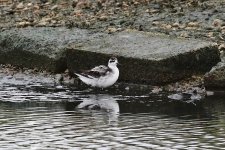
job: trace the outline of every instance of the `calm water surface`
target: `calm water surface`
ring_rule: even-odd
[[[136,149],[134,150],[148,149],[225,149],[225,98],[222,96],[216,96],[208,97],[200,101],[189,103],[176,100],[168,100],[168,93],[150,94],[150,90],[141,92],[116,88],[105,91],[99,91],[88,89],[79,90],[73,87],[55,85],[53,79],[39,76],[26,76],[26,78],[19,74],[13,76],[0,75],[0,149],[16,150],[17,149],[42,149],[46,150],[65,149],[69,149],[73,150],[80,149]]]

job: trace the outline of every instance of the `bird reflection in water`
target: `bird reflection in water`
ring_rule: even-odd
[[[113,121],[114,123],[118,121],[118,118],[120,110],[119,107],[118,102],[117,102],[115,97],[111,95],[105,94],[92,94],[94,95],[89,95],[89,97],[84,99],[83,100],[76,108],[82,110],[87,110],[91,112],[93,117],[97,119],[95,120],[104,119],[109,124],[111,124]]]

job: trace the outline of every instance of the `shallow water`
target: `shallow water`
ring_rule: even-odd
[[[0,75],[0,149],[21,149],[99,149],[181,149],[225,149],[225,98],[222,96],[215,96],[207,97],[200,101],[189,103],[177,100],[171,100],[167,98],[168,93],[152,94],[147,90],[135,91],[122,88],[114,88],[103,91],[84,88],[82,89],[55,84],[53,79],[49,77],[35,76],[24,76],[19,74],[12,76]]]

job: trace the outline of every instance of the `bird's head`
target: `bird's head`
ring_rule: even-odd
[[[116,57],[112,57],[109,59],[108,66],[117,66],[118,62],[117,58]]]

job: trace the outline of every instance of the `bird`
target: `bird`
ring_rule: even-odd
[[[101,89],[106,88],[111,86],[118,80],[119,76],[119,69],[117,68],[118,62],[117,58],[115,57],[111,57],[108,62],[108,66],[103,65],[97,66],[89,70],[84,71],[80,73],[75,73],[81,81],[88,85],[93,86],[91,87],[103,88]]]

